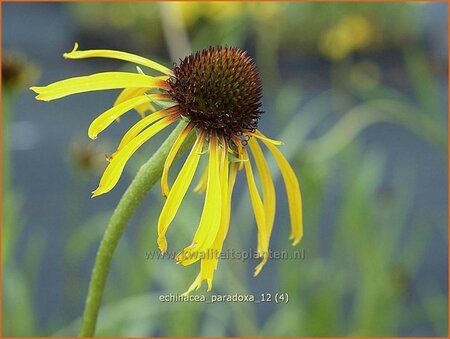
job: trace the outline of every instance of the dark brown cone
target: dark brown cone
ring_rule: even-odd
[[[191,55],[181,60],[179,65],[174,66],[174,76],[168,80],[171,87],[169,93],[179,104],[184,116],[188,117],[197,127],[207,131],[214,131],[228,139],[234,136],[240,137],[246,132],[253,132],[257,127],[257,123],[261,113],[261,81],[253,61],[247,53],[239,49],[231,47],[213,47]]]

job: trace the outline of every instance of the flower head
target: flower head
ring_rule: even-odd
[[[209,132],[214,131],[219,135],[229,139],[235,136],[241,136],[246,133],[255,131],[260,114],[261,84],[257,70],[251,58],[242,50],[229,47],[218,47],[198,52],[187,57],[174,67],[174,76],[168,79],[171,88],[169,93],[179,105],[185,117],[195,123],[197,127]]]
[[[260,145],[261,141],[272,154],[281,170],[287,193],[291,224],[291,239],[295,246],[303,235],[301,194],[298,181],[292,168],[277,147],[281,142],[267,138],[256,127],[261,114],[261,82],[254,63],[249,55],[242,50],[231,47],[209,48],[186,57],[171,70],[151,60],[124,52],[108,50],[79,51],[77,43],[72,52],[63,54],[65,58],[76,59],[95,57],[114,58],[144,66],[163,74],[159,76],[146,75],[139,67],[137,73],[109,72],[62,80],[44,87],[31,87],[38,94],[36,99],[48,101],[76,93],[119,88],[123,89],[112,107],[98,116],[89,126],[88,135],[92,139],[130,110],[135,108],[143,117],[125,133],[116,150],[108,159],[109,163],[100,180],[98,188],[92,192],[94,197],[108,192],[116,185],[128,160],[139,147],[176,120],[183,119],[188,122],[173,145],[165,161],[161,182],[162,193],[166,200],[158,220],[158,246],[163,253],[167,250],[166,233],[193,179],[201,157],[208,156],[207,165],[195,190],[205,193],[204,207],[193,241],[176,256],[178,264],[187,265],[200,261],[201,268],[199,274],[187,292],[198,289],[206,279],[209,291],[212,287],[213,275],[218,263],[218,254],[221,250],[229,228],[233,189],[238,171],[244,170],[258,231],[257,250],[262,261],[255,269],[255,276],[260,272],[268,258],[269,243],[274,221],[276,206],[275,187]],[[196,140],[173,184],[169,184],[168,173],[182,144],[190,133],[196,133]],[[261,198],[254,176],[252,162],[248,153],[251,153],[258,172],[262,190]]]

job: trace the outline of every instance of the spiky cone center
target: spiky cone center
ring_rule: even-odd
[[[245,51],[231,47],[209,47],[211,48],[190,55],[180,61],[179,65],[175,65],[173,70],[174,74],[168,81],[170,88],[168,92],[179,104],[183,116],[187,117],[196,127],[208,132],[214,132],[228,140],[237,137],[244,138],[246,133],[255,131],[261,112],[261,83],[258,72],[252,59]]]

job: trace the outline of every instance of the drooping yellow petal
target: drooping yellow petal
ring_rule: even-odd
[[[133,54],[120,51],[112,50],[94,50],[78,51],[78,43],[75,43],[74,47],[72,51],[68,53],[64,53],[63,56],[68,59],[78,59],[98,57],[117,59],[134,63],[145,66],[158,71],[164,74],[169,75],[173,75],[172,71],[166,67],[158,63],[143,57]]]
[[[258,230],[258,253],[262,254],[264,246],[267,242],[267,237],[265,217],[265,210],[256,185],[251,164],[250,160],[247,153],[244,148],[244,157],[248,160],[244,162],[244,166],[246,174],[250,198],[252,205],[253,209]]]
[[[199,273],[194,281],[190,286],[187,291],[182,294],[182,296],[186,296],[190,294],[192,291],[197,290],[200,288],[202,281],[202,275],[203,274]]]
[[[214,248],[212,248],[207,250],[206,257],[207,258],[201,259],[200,268],[201,281],[199,282],[204,282],[202,281],[206,280],[208,286],[206,290],[211,291],[212,287],[213,278],[216,265],[218,261],[218,258],[220,254],[221,253]]]
[[[222,190],[222,201],[221,222],[221,226],[218,233],[214,244],[216,248],[220,251],[221,250],[229,228],[230,217],[231,213],[231,204],[232,194],[236,178],[237,171],[237,167],[235,164],[231,164],[231,170],[229,167],[228,152],[226,143],[223,150],[223,159],[221,169],[220,178]]]
[[[150,111],[154,111],[154,107],[151,102],[146,102],[148,103],[145,103],[136,107],[135,108],[136,112],[137,111],[141,118],[144,118],[146,114],[146,112]]]
[[[256,277],[261,271],[263,267],[264,267],[268,260],[268,253],[264,253],[262,257],[262,261],[255,267],[254,273],[254,277]]]
[[[217,135],[213,134],[210,138],[209,145],[208,178],[208,182],[205,197],[205,201],[199,225],[194,237],[192,244],[179,253],[176,258],[177,262],[183,265],[189,265],[200,259],[200,255],[205,251],[210,249],[217,235],[221,219],[222,199],[221,192],[220,171],[219,166],[220,162],[218,148],[218,142]]]
[[[64,97],[69,95],[86,92],[122,88],[136,88],[134,87],[158,88],[167,89],[168,85],[167,82],[157,78],[145,75],[132,73],[120,72],[104,72],[91,75],[71,78],[63,80],[41,87],[31,87],[30,89],[37,93],[36,99],[46,101],[48,101]]]
[[[116,106],[132,98],[144,95],[148,90],[148,88],[125,88],[119,95],[113,105]],[[173,100],[168,94],[159,93],[157,94],[151,94],[149,95],[152,99],[147,103],[133,107],[143,118],[145,116],[145,112],[152,109],[151,100]]]
[[[226,143],[223,143],[222,156],[222,160],[220,172],[221,192],[222,203],[221,212],[221,218],[219,228],[215,239],[212,245],[211,257],[201,260],[201,272],[202,280],[207,280],[208,291],[212,290],[212,285],[214,273],[217,267],[219,256],[222,249],[225,238],[228,231],[230,218],[231,194],[229,194],[229,177],[228,156],[228,152]]]
[[[121,103],[109,109],[98,116],[90,125],[88,129],[88,136],[92,139],[96,139],[99,133],[106,129],[109,125],[122,115],[137,106],[150,101],[149,97],[145,95],[141,96],[135,97]]]
[[[244,148],[242,142],[239,138],[233,138],[233,142],[237,149],[237,157],[242,161],[239,161],[239,170],[243,170],[242,169],[244,166],[244,162],[249,160],[247,158],[246,160],[243,154]]]
[[[120,93],[116,99],[113,105],[114,106],[116,106],[130,99],[140,96],[144,95],[148,90],[148,88],[124,88]]]
[[[208,175],[208,167],[206,166],[197,185],[196,186],[193,190],[194,192],[201,193],[205,191],[206,190]]]
[[[104,172],[100,181],[99,186],[96,190],[92,192],[92,197],[94,197],[109,192],[117,183],[123,171],[125,164],[138,148],[156,134],[174,121],[176,117],[166,117],[156,123],[148,128],[131,141],[119,152],[113,157]]]
[[[244,162],[244,166],[246,174],[250,197],[253,209],[258,230],[258,240],[257,249],[258,253],[264,260],[255,268],[255,277],[260,271],[266,262],[268,257],[268,240],[268,231],[266,228],[265,212],[264,207],[259,194],[254,178],[250,161],[247,152],[243,148],[244,157],[248,160]]]
[[[147,88],[126,88],[121,91],[119,95],[116,99],[113,105],[114,106],[116,106],[130,99],[144,95],[148,90]],[[120,117],[119,117],[115,120],[118,122],[120,121]]]
[[[303,235],[302,205],[301,191],[299,183],[295,173],[289,163],[278,149],[269,142],[263,140],[263,141],[273,155],[281,171],[282,177],[283,177],[287,193],[291,225],[291,232],[290,239],[293,240],[293,246],[299,243]]]
[[[198,137],[192,149],[178,175],[164,205],[158,220],[158,240],[157,240],[160,251],[164,253],[167,249],[167,241],[165,237],[169,225],[172,221],[191,182],[200,159],[205,136],[202,132]]]
[[[213,248],[217,249],[217,253],[221,254],[220,253],[229,228],[229,223],[231,212],[231,206],[232,194],[238,170],[239,165],[236,163],[230,163],[229,179],[227,185],[228,187],[226,191],[228,195],[227,199],[222,200],[228,205],[222,209],[221,222],[220,229],[218,233],[215,241],[213,245]],[[209,265],[206,265],[206,259],[202,259],[200,272],[194,281],[189,288],[183,295],[187,295],[194,290],[198,290],[201,285],[203,280],[207,280],[208,284],[208,292],[212,289],[213,274],[215,269],[217,268],[218,256],[213,259],[216,259],[215,262]],[[223,185],[223,177],[224,173],[221,173],[222,178],[221,180]],[[212,270],[210,269],[212,266]]]
[[[266,161],[263,153],[256,139],[252,137],[249,141],[249,145],[255,160],[259,175],[262,184],[263,198],[263,203],[265,212],[265,216],[266,226],[268,236],[267,241],[269,242],[273,226],[276,207],[276,202],[275,189],[271,175]]]
[[[256,130],[255,133],[248,133],[251,135],[257,138],[270,143],[274,145],[283,145],[283,142],[278,140],[271,139],[262,134],[259,130]]]
[[[146,128],[151,124],[161,118],[165,116],[178,116],[178,106],[173,106],[153,113],[140,120],[129,129],[122,138],[120,142],[116,152],[120,151],[125,145],[133,139]]]
[[[192,129],[194,124],[189,123],[183,130],[179,135],[171,148],[167,157],[164,164],[163,171],[161,178],[161,189],[163,197],[167,197],[170,191],[168,183],[168,176],[169,170],[181,146]]]
[[[236,176],[236,173],[231,170],[232,173],[230,175],[229,166],[228,148],[226,143],[223,143],[222,154],[222,160],[220,172],[221,192],[222,201],[221,214],[220,228],[215,241],[214,246],[220,251],[227,234],[229,226],[231,207],[231,198]],[[235,166],[232,165],[234,169]]]
[[[229,182],[228,186],[229,202],[230,212],[231,210],[231,205],[232,195],[235,183],[238,170],[238,165],[234,163],[235,164],[230,164]]]
[[[213,249],[219,254],[222,252],[223,244],[229,229],[231,210],[231,206],[232,194],[238,169],[238,165],[234,163],[230,165],[230,171],[228,174],[228,164],[228,156],[226,155],[223,166],[223,171],[221,174],[221,181],[223,186],[222,195],[222,200],[223,204],[222,208],[221,221],[219,231],[213,244]],[[201,267],[201,272],[202,280],[206,280],[208,285],[208,292],[212,289],[213,276],[218,264],[218,255],[208,260],[202,260]]]

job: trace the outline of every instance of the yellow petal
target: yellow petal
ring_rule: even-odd
[[[235,138],[234,137],[233,142],[237,149],[237,158],[241,160],[243,160],[239,162],[239,170],[242,170],[245,161],[247,161],[244,156],[243,153],[244,150],[242,142],[239,138]]]
[[[255,130],[257,131],[255,133],[251,133],[249,134],[257,138],[270,143],[274,145],[283,145],[283,143],[284,142],[272,139],[271,139],[262,134],[259,130]]]
[[[118,105],[132,98],[144,95],[148,90],[148,88],[125,88],[125,89],[121,91],[121,92],[115,101],[113,105],[114,106]]]
[[[221,211],[221,216],[219,228],[216,236],[211,248],[212,250],[212,254],[217,254],[211,258],[203,259],[201,262],[201,268],[202,280],[207,280],[208,284],[208,292],[212,287],[212,283],[214,271],[217,267],[219,255],[221,251],[228,231],[230,218],[231,194],[229,194],[229,179],[228,156],[227,145],[224,142],[224,147],[222,150],[222,160],[220,173],[221,195],[222,202]],[[233,184],[234,186],[234,179]]]
[[[182,296],[186,296],[190,294],[192,291],[197,290],[200,288],[202,280],[201,277],[201,273],[199,273],[194,281],[190,286],[187,291],[182,294]]]
[[[148,102],[141,105],[136,106],[135,109],[137,111],[141,118],[144,118],[146,113],[146,112],[154,110],[154,106],[150,103],[152,102]]]
[[[204,280],[206,280],[208,285],[208,291],[212,290],[212,285],[214,272],[217,268],[219,256],[222,250],[224,241],[228,232],[231,212],[231,204],[232,194],[238,169],[238,164],[231,164],[230,168],[229,179],[225,180],[228,175],[228,165],[225,172],[221,174],[221,179],[223,187],[222,196],[222,200],[223,204],[221,214],[221,219],[220,228],[212,247],[213,253],[217,253],[217,255],[207,259],[203,259],[201,262],[201,270],[200,274],[201,278],[200,283]],[[226,159],[227,163],[228,159]]]
[[[226,184],[227,189],[222,191],[222,196],[223,198],[226,191],[227,197],[222,199],[223,205],[221,215],[221,221],[220,228],[213,245],[213,249],[217,250],[220,255],[222,249],[224,240],[226,237],[229,227],[229,223],[231,211],[231,203],[233,190],[239,165],[233,162],[230,166],[229,177],[228,182],[225,182],[226,172],[221,172],[221,179],[222,185]],[[208,286],[208,291],[212,290],[212,286],[214,271],[217,267],[218,260],[218,256],[214,257],[215,258],[202,259],[200,272],[193,283],[185,293],[184,295],[187,295],[195,289],[195,291],[199,289],[203,280],[207,280]],[[222,163],[223,168],[228,161],[227,158],[223,165]]]
[[[72,51],[68,53],[63,54],[64,57],[70,59],[81,59],[86,58],[99,57],[117,59],[134,63],[145,66],[158,71],[164,74],[169,75],[173,75],[173,72],[165,66],[143,57],[129,53],[113,50],[94,50],[78,51],[78,43],[76,43]]]
[[[122,90],[112,106],[116,106],[128,100],[137,97],[142,96],[149,90],[146,88],[126,88]],[[115,120],[118,122],[120,121],[120,117],[119,117]]]
[[[109,109],[103,113],[98,116],[90,125],[88,129],[88,136],[92,139],[96,139],[99,133],[106,129],[109,125],[122,115],[137,106],[147,102],[151,99],[144,95],[138,97],[132,98],[117,105]]]
[[[290,216],[291,224],[291,234],[290,239],[293,240],[293,246],[299,243],[303,235],[302,206],[302,202],[300,186],[295,173],[289,163],[278,149],[269,142],[263,140],[263,141],[273,155],[281,171],[282,177],[283,177],[287,193]]]
[[[144,95],[148,90],[148,88],[125,88],[119,95],[115,101],[113,106],[116,106],[132,98]],[[156,94],[151,94],[147,95],[152,99],[147,103],[134,107],[135,110],[143,117],[145,116],[145,112],[152,109],[151,101],[156,100],[172,100],[171,96],[167,94],[160,93]]]
[[[99,186],[96,190],[92,192],[92,197],[94,197],[109,192],[117,183],[123,171],[125,164],[138,148],[156,134],[174,121],[175,117],[166,117],[156,123],[148,128],[131,141],[119,152],[113,157],[104,172],[100,181]]]
[[[206,280],[208,286],[207,291],[211,291],[212,287],[213,277],[215,268],[218,261],[218,259],[208,259],[206,260],[202,260],[201,263],[201,270],[202,280]],[[218,258],[218,254],[215,256]]]
[[[224,205],[222,209],[223,210],[222,214],[221,221],[223,228],[221,228],[221,233],[218,234],[223,238],[221,240],[219,236],[218,241],[222,247],[224,241],[227,235],[229,228],[230,219],[231,213],[231,207],[232,195],[235,183],[239,165],[235,163],[230,164],[229,173],[226,173],[228,177],[228,182],[222,182],[227,185],[226,193],[227,197]],[[222,177],[222,181],[227,181],[226,177]],[[228,162],[228,155],[226,160]],[[228,172],[228,168],[227,171]]]
[[[222,247],[224,241],[228,230],[230,218],[231,196],[232,186],[230,192],[229,181],[229,172],[228,149],[227,144],[223,142],[222,156],[222,160],[220,173],[221,193],[222,204],[221,211],[221,215],[220,228],[213,246],[220,251]],[[234,179],[232,184],[234,187]],[[235,174],[234,177],[235,180]]]
[[[193,124],[189,123],[183,130],[179,135],[171,148],[167,157],[164,164],[163,172],[161,178],[161,189],[163,197],[167,197],[169,193],[168,177],[168,173],[171,166],[181,146],[186,138],[193,128]]]
[[[208,167],[206,166],[197,185],[196,186],[193,190],[194,192],[201,193],[205,191],[206,190],[208,175]]]
[[[261,262],[255,267],[254,276],[256,277],[261,271],[263,267],[264,267],[268,260],[268,254],[264,254]]]
[[[234,163],[230,165],[229,182],[228,190],[230,205],[230,211],[231,209],[231,204],[232,194],[235,183],[238,170],[238,165]]]
[[[218,148],[218,141],[216,135],[211,135],[209,143],[208,181],[205,197],[205,201],[199,225],[197,230],[194,236],[193,243],[178,254],[176,258],[177,262],[183,265],[189,265],[200,259],[200,254],[211,247],[217,235],[221,219],[221,212],[222,204],[220,174],[219,166],[220,162]]]
[[[253,154],[258,171],[261,182],[262,183],[263,199],[265,214],[266,227],[268,236],[267,241],[270,241],[270,238],[273,226],[276,207],[276,202],[275,189],[271,175],[266,161],[263,153],[255,137],[249,140],[249,146]]]
[[[226,143],[222,155],[223,159],[221,169],[220,177],[222,193],[221,192],[222,201],[221,214],[220,227],[215,240],[213,244],[213,248],[220,252],[222,249],[224,240],[225,240],[229,227],[230,218],[231,210],[231,203],[232,193],[236,177],[236,166],[232,164],[231,173],[230,173],[228,165],[228,153]],[[213,268],[215,269],[217,265],[218,258],[215,258]]]
[[[198,137],[191,151],[177,177],[172,188],[169,193],[158,220],[158,245],[163,254],[167,249],[167,242],[165,236],[169,225],[172,221],[191,182],[201,156],[201,153],[204,141],[204,135],[202,132]]]
[[[64,97],[69,95],[86,92],[122,88],[132,88],[136,87],[157,88],[167,89],[169,85],[165,81],[152,77],[146,75],[122,72],[104,72],[86,76],[76,77],[63,80],[53,83],[43,87],[31,87],[30,89],[37,93],[36,99],[41,100],[48,101]]]
[[[221,221],[223,224],[223,241],[224,241],[228,232],[230,220],[231,212],[231,207],[232,195],[235,183],[239,165],[235,163],[231,163],[230,166],[228,177],[228,184],[227,193],[228,197],[227,200],[227,204],[224,208],[223,206],[224,214]]]
[[[117,149],[116,153],[122,149],[125,145],[136,137],[140,132],[146,128],[151,124],[161,118],[165,116],[178,116],[178,106],[173,106],[153,113],[140,120],[129,129],[122,138]],[[114,156],[115,152],[113,155]]]
[[[266,257],[268,256],[268,246],[267,248],[268,240],[268,232],[266,228],[265,212],[264,207],[259,194],[254,178],[250,161],[247,152],[243,150],[245,158],[249,160],[244,162],[244,166],[246,174],[250,197],[255,217],[258,230],[258,253],[263,259],[263,264],[267,261]],[[256,272],[255,270],[255,275],[260,271],[262,267]]]

